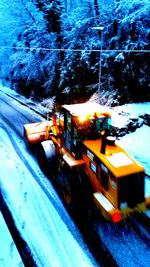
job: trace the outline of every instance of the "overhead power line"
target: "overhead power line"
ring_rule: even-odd
[[[101,49],[103,50],[97,49],[75,49],[59,48],[61,49],[57,48],[51,48],[35,47],[26,47],[20,46],[22,47],[12,46],[0,46],[0,48],[7,49],[29,50],[33,51],[31,50],[37,50],[50,51],[54,51],[71,52],[84,52],[82,51],[91,52],[120,52],[118,53],[124,52],[141,53],[150,53],[150,50],[145,49],[141,50],[143,49]]]

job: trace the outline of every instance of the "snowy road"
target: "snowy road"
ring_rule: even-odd
[[[0,266],[6,267],[11,266],[17,266],[22,267],[24,266],[21,259],[17,249],[13,240],[6,225],[3,217],[1,213],[0,214],[0,246],[1,250],[0,255]],[[5,243],[4,241],[5,239]],[[6,256],[7,254],[7,258]]]
[[[143,239],[141,237],[134,229],[130,223],[130,220],[120,224],[115,224],[113,225],[108,222],[98,223],[97,226],[97,230],[104,243],[106,246],[111,252],[118,265],[118,266],[125,267],[137,267],[141,266],[145,267],[149,266],[150,256],[149,244]],[[110,240],[110,236],[111,238],[111,243]]]
[[[15,219],[17,227],[21,233],[23,239],[27,241],[37,266],[56,266],[60,267],[77,266],[99,266],[93,258],[77,229],[66,212],[59,198],[52,185],[42,173],[35,159],[31,154],[27,152],[22,139],[23,131],[23,124],[32,121],[36,121],[38,116],[24,106],[18,104],[15,100],[7,98],[3,93],[0,93],[1,98],[0,107],[0,147],[1,151],[0,156],[0,162],[1,178],[0,183],[3,195]],[[147,246],[135,232],[131,228],[129,224],[114,226],[106,222],[97,225],[97,231],[100,237],[104,242],[105,246],[109,249],[119,266],[147,266],[150,259],[150,254]],[[118,141],[118,142],[143,164],[148,172],[150,164],[149,151],[149,127],[144,125],[133,133],[125,136]],[[150,195],[150,182],[146,180],[146,195]],[[146,141],[148,145],[144,145]]]
[[[15,223],[23,238],[27,243],[32,253],[34,260],[38,266],[46,267],[47,266],[65,267],[80,266],[97,266],[97,265],[77,229],[68,215],[52,185],[41,172],[34,158],[26,150],[24,144],[20,138],[22,135],[23,124],[27,122],[29,117],[32,122],[34,119],[33,112],[27,111],[27,108],[22,107],[13,100],[7,103],[10,99],[1,95],[2,100],[0,103],[0,159],[0,185],[3,197],[7,204],[13,216]],[[45,192],[37,182],[36,179],[41,181],[41,184],[44,184]]]

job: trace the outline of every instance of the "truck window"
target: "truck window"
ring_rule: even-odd
[[[109,117],[102,116],[96,119],[96,128],[97,132],[100,132],[102,130],[111,130],[112,121],[113,120]]]
[[[103,116],[102,116],[98,118],[96,117],[90,118],[86,118],[86,120],[84,121],[80,121],[77,116],[73,118],[74,130],[75,135],[74,133],[75,138],[82,140],[89,139],[90,139],[94,140],[99,138],[100,136],[100,131],[103,129],[108,129],[109,131],[110,127],[111,119],[107,117]]]
[[[100,175],[100,182],[102,186],[103,186],[106,191],[108,190],[109,186],[108,182],[109,184],[109,175],[108,170],[105,165],[101,164]]]
[[[64,144],[67,149],[71,150],[72,142],[72,125],[71,114],[70,116],[69,112],[65,112],[64,117],[65,124],[64,127]]]

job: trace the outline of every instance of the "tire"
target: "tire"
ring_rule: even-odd
[[[57,158],[56,151],[54,143],[50,140],[46,140],[42,142],[37,146],[37,152],[36,150],[37,158],[38,162],[41,169],[46,176],[53,175],[57,172],[58,161]]]

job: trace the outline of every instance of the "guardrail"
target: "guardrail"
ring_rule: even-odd
[[[25,100],[28,102],[26,102],[23,100],[17,98],[17,92],[16,94],[16,98],[14,95],[7,93],[9,92],[3,91],[1,88],[0,90],[1,92],[15,100],[24,106],[26,106],[31,110],[32,110],[38,114],[39,115],[46,119],[47,115],[46,117],[47,112],[50,112],[50,110],[44,107],[42,107],[43,111],[41,109],[39,112],[40,107],[36,107],[36,105],[35,103],[30,100],[30,104],[29,105],[29,100]],[[32,104],[33,106],[31,106]],[[35,107],[33,107],[34,105]]]

